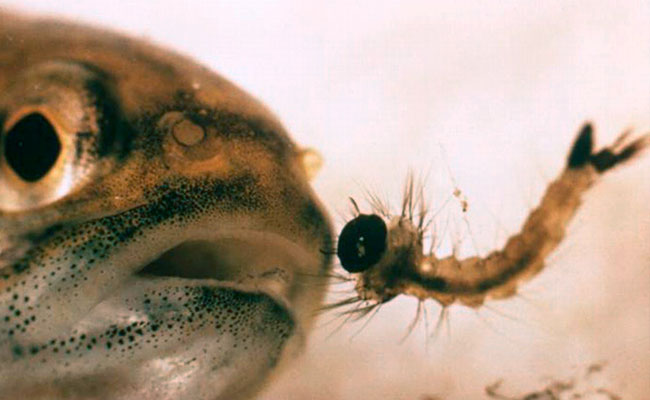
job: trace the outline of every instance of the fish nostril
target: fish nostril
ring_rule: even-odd
[[[186,118],[182,112],[178,111],[171,111],[164,114],[159,120],[158,125],[160,128],[171,134],[175,141],[182,146],[189,147],[193,146],[203,141],[206,135],[205,130],[203,127]]]
[[[204,139],[205,135],[205,131],[201,126],[197,125],[186,119],[184,119],[173,126],[172,133],[177,142],[182,145],[187,146],[192,146],[199,143]]]

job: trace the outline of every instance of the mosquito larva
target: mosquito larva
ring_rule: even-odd
[[[399,215],[391,215],[381,203],[371,198],[373,213],[364,215],[352,199],[356,214],[344,227],[339,236],[336,252],[343,268],[354,276],[356,296],[336,304],[345,307],[360,301],[365,305],[364,309],[385,303],[399,295],[413,296],[420,301],[433,299],[445,307],[457,302],[476,309],[488,299],[499,299],[511,297],[516,293],[518,285],[539,273],[544,267],[544,261],[563,239],[567,227],[581,203],[582,195],[607,171],[635,157],[650,144],[650,134],[631,141],[627,132],[618,137],[612,145],[597,152],[593,152],[592,125],[586,124],[581,130],[569,154],[566,167],[557,179],[550,183],[539,205],[529,214],[520,231],[509,238],[503,248],[492,252],[483,257],[457,258],[455,254],[444,258],[437,258],[432,248],[428,255],[423,253],[423,236],[431,220],[422,198],[415,193],[413,178],[408,179]]]

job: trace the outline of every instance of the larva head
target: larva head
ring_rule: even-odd
[[[346,224],[340,234],[337,249],[337,254],[344,269],[351,273],[356,273],[363,272],[377,263],[383,255],[386,249],[387,228],[385,223],[382,218],[375,214],[361,214]]]
[[[387,223],[381,216],[374,214],[360,214],[345,225],[339,236],[337,254],[343,268],[349,272],[357,274],[357,282],[356,289],[360,298],[366,300],[373,300],[380,303],[390,300],[399,293],[397,286],[402,278],[416,268],[422,256],[422,231],[416,227],[410,219],[402,217],[394,217]]]

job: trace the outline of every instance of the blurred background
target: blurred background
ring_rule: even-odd
[[[623,129],[650,132],[650,2],[644,1],[410,1],[255,1],[149,1],[1,0],[0,6],[32,13],[51,14],[111,27],[186,53],[218,71],[264,101],[279,116],[298,143],[319,150],[325,164],[313,185],[340,229],[349,210],[348,195],[357,198],[365,211],[364,190],[382,196],[397,207],[408,170],[426,177],[426,193],[435,211],[451,198],[438,214],[438,235],[444,240],[437,252],[442,257],[457,243],[462,255],[483,254],[504,243],[508,235],[516,231],[549,182],[559,173],[578,128],[588,119],[595,124],[599,146],[609,144]],[[580,379],[577,394],[603,387],[627,400],[650,397],[650,155],[610,174],[590,192],[565,241],[540,276],[522,287],[520,297],[491,303],[475,311],[458,306],[451,309],[447,323],[434,335],[439,306],[428,304],[429,328],[422,322],[401,342],[415,314],[416,302],[407,298],[390,302],[368,323],[347,324],[338,331],[334,313],[322,315],[305,354],[269,387],[261,399],[483,399],[486,386],[503,379],[500,391],[513,398],[542,389],[554,380]],[[465,216],[452,192],[457,186],[469,203]],[[592,363],[604,363],[603,371],[584,377]],[[583,398],[604,399],[606,395],[593,393]]]

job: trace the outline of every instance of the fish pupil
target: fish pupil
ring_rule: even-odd
[[[8,164],[19,177],[28,182],[36,182],[45,176],[51,169],[60,155],[61,149],[61,144],[55,129],[45,117],[38,113],[32,113],[18,121],[7,133],[4,138],[4,155]]]
[[[378,262],[381,258],[386,248],[387,227],[382,218],[374,214],[369,215],[365,214],[360,214],[345,225],[340,234],[337,247],[337,255],[344,269],[352,273],[363,272]]]

